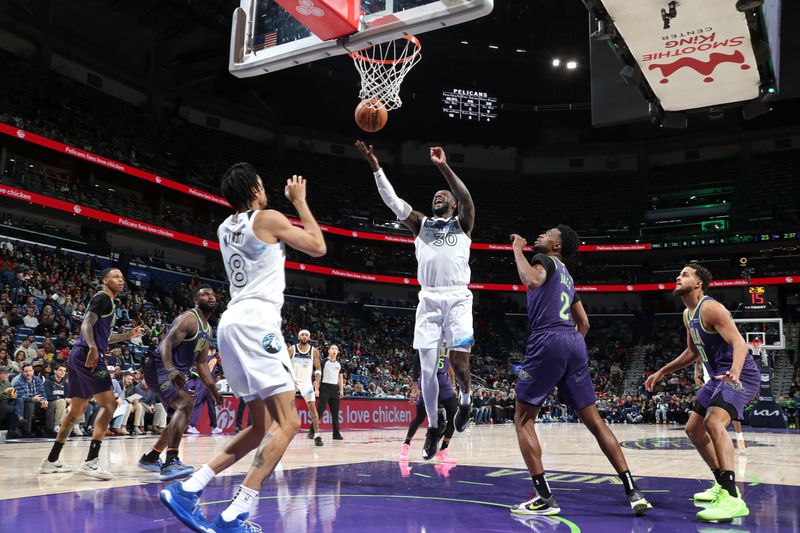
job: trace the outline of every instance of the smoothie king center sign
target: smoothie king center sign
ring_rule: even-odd
[[[679,111],[753,99],[758,97],[760,79],[744,14],[737,11],[732,0],[681,0],[677,6],[676,16],[669,20],[670,27],[664,30],[661,9],[668,7],[668,2],[661,0],[602,0],[661,105],[667,111]]]

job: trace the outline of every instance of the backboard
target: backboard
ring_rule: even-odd
[[[783,320],[780,318],[769,318],[767,319],[734,319],[735,324],[747,343],[751,344],[756,338],[760,339],[763,347],[768,350],[780,350],[785,349],[785,340],[783,332]]]
[[[229,69],[236,77],[251,77],[334,56],[360,50],[372,45],[443,28],[469,21],[490,14],[495,0],[361,0],[361,7],[364,14],[358,32],[341,39],[324,41],[313,34],[273,0],[240,0],[240,7],[235,10],[233,15]],[[297,0],[307,7],[309,0]]]

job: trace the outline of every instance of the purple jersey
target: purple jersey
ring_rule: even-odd
[[[191,337],[184,339],[177,347],[172,350],[172,361],[174,368],[184,373],[188,372],[194,364],[199,353],[201,353],[209,343],[211,339],[211,328],[209,324],[204,325],[196,309],[194,309],[189,312],[194,314],[198,325],[196,333]],[[155,359],[158,366],[163,366],[163,361],[161,357],[161,352],[163,341],[155,351]]]
[[[114,302],[106,292],[102,291],[94,295],[90,301],[87,311],[87,316],[90,311],[98,315],[98,319],[92,327],[94,340],[98,350],[98,353],[102,355],[107,349],[109,344],[109,339],[116,320],[116,315]],[[89,345],[82,332],[74,345],[89,349]]]
[[[439,401],[451,398],[455,395],[448,371],[450,367],[449,359],[446,355],[439,358],[437,373],[437,377],[439,384]]]
[[[529,322],[531,335],[563,328],[575,330],[575,324],[569,311],[575,297],[575,290],[573,280],[566,267],[558,258],[538,253],[532,260],[532,264],[539,263],[547,270],[547,280],[537,289],[527,291],[527,302]]]
[[[708,296],[703,296],[691,316],[688,309],[684,309],[684,317],[688,326],[690,336],[710,376],[722,375],[731,368],[733,357],[733,347],[725,341],[719,333],[705,329],[701,319],[701,307],[708,301],[716,301]],[[749,350],[745,357],[742,373],[750,372],[759,373],[758,368]]]

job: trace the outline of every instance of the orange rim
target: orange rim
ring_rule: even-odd
[[[353,58],[372,63],[389,65],[394,64],[407,62],[421,53],[421,42],[413,35],[402,37],[412,43],[416,48],[413,54],[399,59],[391,60],[375,59],[362,55],[360,52],[364,50],[368,50],[374,46],[368,47],[356,52],[349,52],[348,55]]]

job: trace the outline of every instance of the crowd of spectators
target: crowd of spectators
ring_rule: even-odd
[[[76,341],[89,298],[100,286],[99,273],[109,260],[6,239],[0,241],[0,423],[11,433],[53,435],[63,412],[69,405],[69,378],[66,366],[69,350]],[[305,296],[288,296],[283,310],[285,339],[293,343],[300,329],[310,329],[314,344],[323,350],[332,343],[339,344],[347,397],[409,399],[413,381],[411,364],[414,310],[323,300],[312,294]],[[119,406],[109,431],[119,435],[159,432],[166,424],[166,412],[141,378],[141,366],[149,351],[155,347],[175,316],[193,304],[189,298],[200,280],[186,276],[186,282],[169,285],[154,278],[148,288],[131,284],[116,300],[116,328],[144,327],[143,337],[110,347],[105,357],[115,379]],[[694,378],[691,368],[664,377],[652,394],[640,389],[636,395],[622,396],[623,377],[630,358],[634,324],[629,320],[595,320],[589,341],[590,369],[596,386],[598,408],[608,423],[685,423],[694,398]],[[476,423],[510,423],[514,416],[515,355],[500,348],[497,328],[525,328],[517,318],[498,319],[497,309],[476,308],[477,343],[472,354],[474,417]],[[669,328],[656,328],[645,349],[644,379],[678,351],[681,340]],[[575,421],[575,414],[562,403],[556,391],[547,400],[540,414],[542,421]],[[75,432],[91,431],[98,407],[91,402]],[[796,384],[785,402],[788,409],[800,389]],[[224,287],[217,290],[222,307],[228,299]],[[224,379],[224,362],[218,375]]]

